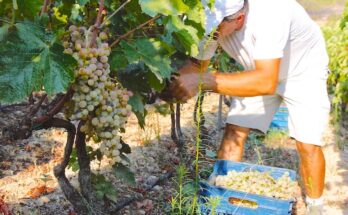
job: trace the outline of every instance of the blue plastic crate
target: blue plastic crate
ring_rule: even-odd
[[[289,118],[288,108],[286,107],[280,107],[276,113],[275,114],[270,125],[271,130],[272,129],[276,129],[286,131],[288,130],[288,116]]]
[[[282,200],[274,198],[232,190],[219,187],[210,184],[206,182],[200,182],[200,196],[199,201],[201,212],[201,214],[212,214],[209,208],[206,207],[206,202],[208,197],[219,197],[220,201],[218,206],[215,209],[215,214],[218,215],[287,215],[291,214],[294,199],[286,200]],[[213,172],[207,181],[214,181],[214,178],[219,175],[227,175],[228,171],[234,170],[238,172],[245,171],[251,171],[249,170],[264,172],[269,172],[272,177],[276,179],[282,176],[286,172],[288,172],[291,179],[296,181],[296,172],[288,169],[265,166],[245,163],[222,160],[219,160],[215,163]],[[230,203],[231,198],[249,201],[257,204],[257,209],[240,206]]]

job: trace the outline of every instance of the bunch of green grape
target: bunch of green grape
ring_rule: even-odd
[[[227,175],[218,175],[215,181],[215,185],[229,189],[260,195],[270,197],[286,200],[292,199],[294,195],[296,188],[297,183],[290,178],[288,172],[285,172],[282,176],[277,179],[275,179],[271,176],[269,172],[250,171],[240,172],[234,170],[227,172]]]
[[[70,114],[66,115],[69,120],[81,120],[85,122],[80,131],[86,133],[88,138],[92,138],[98,142],[101,142],[99,149],[109,160],[112,165],[118,162],[124,162],[120,156],[120,150],[122,147],[119,134],[123,129],[131,110],[131,106],[128,103],[129,96],[132,94],[110,77],[110,67],[108,60],[111,50],[106,40],[108,36],[106,32],[100,32],[96,39],[96,46],[92,48],[90,44],[94,33],[84,27],[78,27],[73,25],[69,27],[69,35],[67,39],[63,44],[65,48],[65,53],[70,54],[77,60],[78,66],[75,71],[75,82],[72,86],[74,93],[72,99]]]

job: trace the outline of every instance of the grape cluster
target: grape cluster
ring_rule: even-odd
[[[215,181],[215,185],[226,188],[259,195],[281,199],[286,200],[293,198],[295,192],[296,186],[296,182],[291,180],[287,171],[282,176],[277,179],[275,179],[271,176],[269,172],[250,171],[240,172],[234,170],[227,172],[227,175],[218,175]]]
[[[106,32],[100,32],[96,40],[96,47],[90,47],[90,41],[92,37],[92,32],[83,27],[71,26],[69,27],[69,35],[68,40],[63,43],[65,53],[70,54],[77,60],[78,66],[75,72],[75,82],[72,87],[74,91],[72,99],[72,109],[67,116],[70,120],[82,120],[86,123],[80,128],[82,132],[86,133],[88,137],[91,137],[98,142],[102,142],[99,149],[105,156],[109,158],[111,165],[120,162],[124,162],[120,156],[120,152],[121,146],[119,132],[122,130],[131,111],[131,106],[127,104],[131,93],[124,89],[114,80],[110,76],[110,67],[108,60],[111,50],[106,40],[108,36]]]

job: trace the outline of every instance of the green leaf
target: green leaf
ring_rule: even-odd
[[[207,3],[208,7],[211,9],[213,9],[214,3],[215,5],[215,0],[208,0]]]
[[[74,8],[75,1],[67,0],[62,0],[59,6],[53,8],[54,12],[54,15],[56,19],[64,23],[66,23],[68,21],[68,17],[71,17],[72,11],[75,7]]]
[[[83,18],[80,13],[81,11],[82,13],[81,6],[78,4],[74,4],[71,10],[71,14],[70,19],[73,23],[79,22],[83,20]]]
[[[131,97],[129,98],[128,105],[129,103],[132,107],[132,111],[134,112],[137,112],[144,113],[144,104],[142,96],[136,93],[137,94],[135,94]]]
[[[0,45],[0,53],[2,57],[0,59],[0,92],[0,102],[12,102],[21,101],[33,91],[37,91],[43,89],[50,95],[66,91],[66,90],[74,78],[73,69],[75,68],[76,62],[72,57],[63,53],[63,47],[55,43],[55,37],[51,34],[46,32],[45,29],[30,22],[17,23],[6,38]]]
[[[110,181],[109,181],[102,175],[94,175],[94,173],[92,176],[92,180],[96,195],[98,199],[102,199],[105,197],[115,202],[116,202],[117,198],[117,191]]]
[[[121,42],[121,46],[127,59],[129,63],[137,63],[140,61],[142,61],[150,68],[151,72],[155,74],[158,79],[162,82],[164,78],[169,78],[171,74],[172,69],[170,65],[170,59],[163,55],[167,51],[161,47],[161,43],[157,41],[149,39],[140,39],[132,43],[128,43],[124,41]]]
[[[185,23],[186,25],[190,25],[193,27],[197,30],[197,34],[201,39],[204,35],[205,31],[205,25],[204,27],[205,19],[205,15],[204,10],[200,2],[196,4],[197,5],[192,6],[190,10],[186,12],[186,13],[188,20],[187,19]]]
[[[198,36],[198,31],[193,27],[189,25],[185,25],[185,23],[178,17],[173,16],[169,17],[168,22],[166,26],[167,31],[170,33],[174,33],[177,38],[180,42],[187,52],[188,55],[189,53],[192,57],[198,54],[198,44],[200,40]]]
[[[162,91],[166,85],[164,84],[166,83],[158,79],[158,77],[153,73],[148,72],[147,74],[146,72],[146,75],[148,82],[153,89],[158,92]]]
[[[123,141],[121,141],[122,148],[120,150],[121,154],[122,153],[130,154],[131,153],[131,149],[130,146]]]
[[[21,39],[24,43],[25,49],[32,50],[38,50],[46,48],[49,43],[49,42],[53,40],[53,35],[45,32],[45,29],[39,26],[34,23],[28,22],[24,22],[26,23],[18,23],[15,25],[17,30],[17,34],[20,40]]]
[[[0,27],[0,42],[5,39],[8,34],[9,29],[10,25],[6,24],[4,24],[4,25]]]
[[[77,159],[77,153],[76,148],[73,148],[68,164],[68,168],[69,168],[74,172],[78,171],[80,169]]]
[[[39,13],[43,4],[43,2],[42,1],[34,0],[17,0],[18,6],[18,14],[19,16],[24,18],[33,20]]]
[[[75,66],[74,64],[75,62],[71,56],[63,54],[63,47],[56,44],[54,44],[50,49],[46,49],[42,59],[41,69],[44,74],[44,88],[46,92],[50,95],[52,95],[56,93],[63,92],[67,89],[73,79],[74,75],[73,70]]]
[[[91,161],[92,160],[98,159],[100,161],[102,159],[103,155],[100,150],[96,149],[98,150],[94,150],[91,146],[88,146],[86,147],[88,155]]]
[[[50,20],[50,18],[48,14],[46,13],[45,13],[40,16],[35,17],[34,19],[34,23],[35,23],[39,26],[47,26],[49,24]]]
[[[113,50],[109,58],[109,63],[112,70],[117,70],[125,68],[128,64],[127,59],[122,51],[118,50]]]
[[[189,7],[185,4],[184,4],[182,0],[161,0],[160,2],[157,0],[139,0],[139,4],[140,4],[143,11],[144,12],[150,16],[154,17],[154,16],[158,14],[169,15],[180,15],[184,13],[189,10]]]
[[[186,12],[186,14],[189,20],[191,20],[197,23],[204,23],[204,19],[205,15],[204,10],[201,3],[200,2],[196,2],[196,4],[190,7],[191,9]]]
[[[145,66],[143,62],[139,62],[138,64],[127,64],[126,68],[115,71],[113,70],[111,71],[116,72],[117,77],[124,87],[133,92],[144,93],[148,93],[152,91],[151,87],[147,81],[146,78],[146,73],[148,73],[149,69]],[[113,69],[115,68],[110,67]],[[136,84],[133,83],[138,83]]]
[[[156,108],[156,112],[160,113],[162,116],[166,116],[170,114],[171,112],[170,107],[168,103],[163,103],[165,104],[155,104],[154,107]]]
[[[90,2],[90,0],[77,0],[77,3],[82,6],[83,6]]]
[[[120,154],[121,159],[129,163],[130,163],[130,159],[125,155],[124,154]]]
[[[117,177],[119,179],[123,180],[123,181],[132,185],[134,185],[136,184],[135,180],[134,173],[131,172],[129,168],[120,163],[118,163],[113,166],[113,168],[115,177]]]
[[[216,158],[217,155],[216,152],[214,152],[210,150],[206,149],[205,152],[206,156],[210,158]]]
[[[146,110],[145,110],[143,98],[140,94],[136,93],[129,99],[128,104],[130,104],[132,106],[132,110],[135,114],[137,117],[139,125],[143,128],[145,124],[145,120]]]
[[[134,112],[134,113],[136,116],[137,117],[139,126],[143,129],[144,129],[145,123],[145,118],[147,114],[147,113],[146,109],[143,114],[139,112]]]

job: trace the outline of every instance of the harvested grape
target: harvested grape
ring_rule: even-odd
[[[296,186],[296,181],[292,181],[287,171],[282,176],[277,179],[275,179],[271,176],[269,172],[250,171],[240,172],[233,170],[227,173],[227,175],[221,175],[217,176],[215,181],[215,185],[225,188],[254,194],[286,200],[293,198],[295,192]]]

